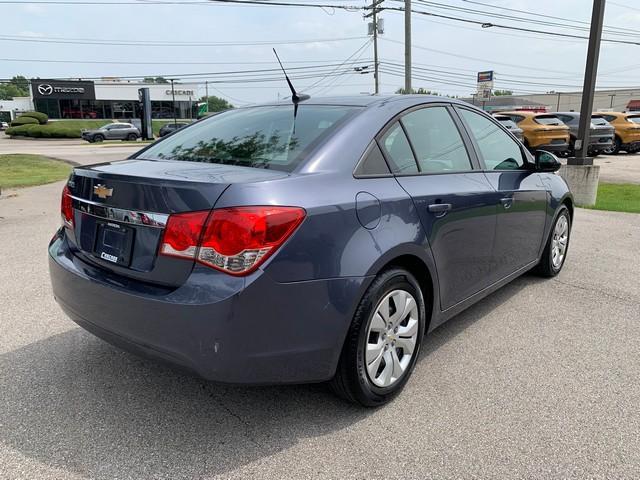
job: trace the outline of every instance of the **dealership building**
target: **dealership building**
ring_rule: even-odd
[[[139,88],[149,88],[151,100],[152,118],[175,118],[191,118],[195,116],[195,105],[199,96],[197,84],[174,83],[173,88],[171,83],[151,83],[131,82],[105,78],[100,81],[37,79],[31,79],[31,103],[30,108],[47,114],[51,119],[72,118],[95,119],[128,119],[140,117]]]

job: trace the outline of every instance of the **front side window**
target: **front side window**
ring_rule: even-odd
[[[640,116],[630,116],[626,118],[631,122],[636,123],[640,123]]]
[[[293,171],[303,159],[305,153],[331,134],[344,122],[359,111],[361,107],[343,106],[313,105],[300,104],[294,121],[294,105],[284,105],[236,109],[217,114],[186,129],[180,129],[173,135],[144,151],[138,158],[156,160],[188,161],[234,165],[279,170],[289,172]]]
[[[413,174],[418,172],[416,162],[410,145],[402,128],[397,121],[382,137],[380,141],[381,147],[385,153],[394,173],[403,174]]]
[[[459,109],[461,114],[468,126],[471,134],[474,138],[478,146],[481,155],[488,170],[510,170],[522,168],[524,165],[524,158],[519,144],[491,120],[475,112],[465,109]]]
[[[472,169],[471,162],[462,138],[453,120],[445,107],[428,107],[409,113],[402,118],[402,123],[406,129],[407,133],[415,152],[418,163],[422,172],[446,172],[467,171]]]

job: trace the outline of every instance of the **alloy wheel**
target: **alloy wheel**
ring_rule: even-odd
[[[417,303],[413,295],[404,290],[397,289],[390,292],[380,301],[375,310],[368,329],[365,357],[367,372],[370,380],[375,386],[383,388],[389,387],[402,378],[410,365],[415,351],[419,329],[419,312]]]
[[[555,226],[552,239],[551,251],[552,255],[552,264],[555,269],[559,269],[562,265],[565,255],[567,247],[569,232],[569,223],[566,215],[561,215],[558,219]]]

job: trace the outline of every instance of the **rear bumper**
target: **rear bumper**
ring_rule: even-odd
[[[569,144],[567,143],[554,143],[552,144],[544,144],[538,145],[534,147],[536,150],[545,150],[553,152],[560,152],[569,150]]]
[[[356,277],[289,283],[279,283],[260,270],[245,278],[232,277],[205,267],[196,267],[186,283],[178,289],[170,290],[114,276],[81,260],[70,251],[66,240],[56,237],[49,246],[49,267],[54,296],[65,313],[79,325],[104,340],[135,353],[161,359],[186,368],[209,380],[232,383],[249,384],[303,383],[329,380],[333,375],[355,307],[371,277]]]

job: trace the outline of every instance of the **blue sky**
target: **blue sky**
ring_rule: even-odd
[[[305,40],[358,37],[350,40],[276,46],[285,65],[298,66],[332,61],[341,63],[366,43],[366,23],[361,12],[334,11],[317,9],[210,5],[82,5],[4,4],[0,3],[1,35],[17,35],[35,39],[64,38],[139,40],[170,42],[239,42],[283,40]],[[430,79],[414,79],[414,85],[449,94],[466,95],[473,91],[476,70],[496,70],[496,88],[511,88],[519,91],[572,90],[574,85],[581,85],[587,41],[567,39],[544,38],[521,32],[513,33],[413,15],[413,57],[417,66],[455,74],[455,81],[433,72],[421,73]],[[140,75],[177,75],[272,67],[276,65],[251,62],[274,62],[270,46],[117,46],[19,42],[0,40],[0,78],[21,74],[30,77],[86,77]],[[601,86],[640,86],[640,46],[602,44],[599,82]],[[494,5],[522,9],[574,20],[589,20],[591,9],[591,0],[483,0]],[[289,94],[286,84],[278,81],[253,84],[211,84],[210,93],[225,97],[238,104],[272,99]],[[346,76],[299,80],[296,85],[300,91],[320,80],[309,93],[335,94],[372,92],[373,76],[354,74]],[[385,31],[380,40],[380,61],[403,63],[403,13],[383,12]],[[607,6],[605,24],[640,30],[640,4],[634,0],[617,0]],[[381,73],[381,92],[392,92],[403,85],[403,77]],[[440,0],[440,3],[471,8],[484,8],[459,0]],[[209,62],[213,64],[153,65],[137,62]],[[368,46],[360,52],[362,60],[372,60],[372,47]],[[81,63],[34,63],[33,59],[71,61]],[[130,62],[126,64],[91,64],[84,61]],[[347,5],[365,5],[362,1],[334,0]],[[520,84],[521,81],[538,82],[546,85]],[[210,75],[210,81],[220,80],[220,76]],[[539,27],[557,31],[559,27]],[[387,5],[402,5],[388,0]]]

